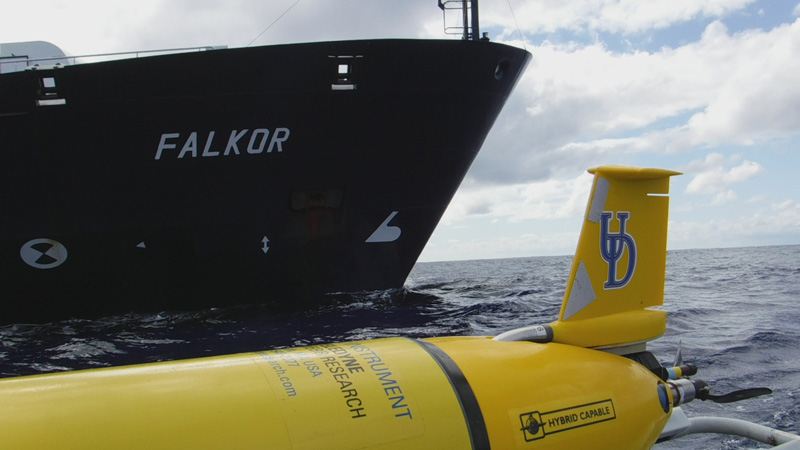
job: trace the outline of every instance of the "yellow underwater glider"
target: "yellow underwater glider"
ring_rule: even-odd
[[[743,435],[786,448],[800,448],[799,437],[746,422],[709,418],[701,422],[686,417],[678,406],[695,398],[727,402],[769,393],[769,389],[750,389],[721,396],[710,395],[707,383],[686,377],[694,373],[693,366],[662,367],[646,349],[646,342],[665,333],[666,312],[658,308],[664,297],[669,178],[678,172],[604,165],[590,171],[596,175],[559,319],[551,323],[513,330],[495,337],[393,338],[312,346],[308,347],[0,380],[0,449],[370,449],[648,449],[658,442],[696,432],[723,432]]]

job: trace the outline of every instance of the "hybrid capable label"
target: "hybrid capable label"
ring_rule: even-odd
[[[522,431],[526,442],[542,439],[549,435],[616,419],[616,414],[612,399],[562,409],[548,412],[531,411],[519,415]]]

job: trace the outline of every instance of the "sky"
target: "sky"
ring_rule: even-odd
[[[800,244],[800,5],[799,0],[481,0],[481,27],[492,40],[527,49],[534,57],[419,260],[424,261],[567,255],[575,251],[591,183],[590,166],[617,164],[678,170],[685,175],[672,178],[668,249]],[[434,0],[145,0],[126,2],[110,0],[39,0],[35,2],[0,0],[0,42],[48,40],[72,55],[210,45],[236,47],[310,41],[379,38],[457,38],[443,33],[443,17]]]

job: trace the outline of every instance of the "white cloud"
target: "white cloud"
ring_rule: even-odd
[[[719,84],[710,91],[708,106],[704,111],[693,116],[687,124],[695,144],[735,143],[745,145],[761,140],[797,132],[800,127],[800,111],[796,106],[800,101],[800,88],[793,74],[800,71],[800,62],[796,56],[800,42],[800,19],[789,25],[784,25],[768,32],[753,30],[730,36],[721,24],[712,24],[706,31],[697,49],[709,58],[706,67],[716,71],[714,78]]]
[[[712,205],[721,205],[738,199],[738,195],[729,186],[744,182],[754,178],[764,172],[764,167],[755,162],[745,160],[739,165],[726,170],[726,163],[740,159],[737,155],[727,158],[719,153],[711,153],[703,161],[697,160],[691,162],[682,170],[694,176],[684,191],[689,194],[713,195]]]
[[[763,203],[768,200],[768,196],[764,194],[760,194],[751,197],[746,200],[746,203],[751,204],[759,204]]]
[[[756,211],[750,215],[719,219],[707,222],[685,221],[670,222],[669,229],[669,240],[671,248],[718,247],[753,245],[762,245],[766,242],[777,243],[797,243],[800,238],[800,231],[798,227],[800,220],[800,205],[794,200],[787,200]],[[741,211],[753,211],[749,209]]]
[[[723,190],[717,193],[712,200],[711,204],[717,206],[733,201],[738,199],[738,195],[733,190],[727,189],[728,190]]]
[[[297,0],[231,0],[223,2],[212,0],[140,0],[136,2],[124,2],[97,0],[83,0],[76,2],[61,0],[44,0],[35,2],[11,2],[3,7],[3,25],[0,29],[0,42],[13,42],[25,40],[48,40],[71,54],[78,54],[211,45],[246,46],[275,20],[282,17],[253,44],[262,45],[310,41],[370,38],[415,37],[427,34],[425,24],[438,17],[436,3],[414,2],[399,8],[390,8],[383,2],[307,0],[295,4]],[[443,36],[439,19],[437,38]]]
[[[655,29],[661,29],[697,18],[714,18],[723,17],[744,8],[756,0],[722,0],[700,1],[693,0],[653,1],[646,2],[633,0],[531,0],[521,1],[517,0],[512,6],[519,26],[526,33],[552,33],[563,30],[590,32],[605,32],[629,34]],[[509,25],[509,4],[505,2],[487,2],[481,17],[488,24]],[[511,37],[516,31],[508,26],[504,34]]]
[[[45,2],[9,2],[9,5],[3,5],[3,25],[0,31],[0,42],[17,42],[42,40],[49,41],[58,46],[68,54],[87,54],[142,49],[130,47],[127,39],[135,33],[145,33],[155,31],[144,25],[158,7],[158,0],[142,0],[135,2],[111,2],[103,0],[84,0],[78,5],[74,2],[58,0]]]
[[[587,194],[591,188],[592,175],[584,173],[577,178],[570,180],[550,179],[546,181],[508,185],[464,185],[457,193],[441,220],[443,224],[450,225],[470,217],[499,218],[514,223],[529,220],[554,219],[577,216],[584,212]]]
[[[700,40],[675,49],[663,48],[656,52],[615,53],[600,43],[589,45],[544,43],[531,49],[534,58],[499,122],[502,129],[491,134],[471,175],[478,179],[520,183],[552,176],[572,175],[596,163],[630,163],[631,155],[647,152],[687,152],[697,148],[727,145],[750,146],[773,139],[797,135],[800,128],[800,84],[793,79],[800,70],[800,58],[796,57],[800,42],[800,20],[767,31],[753,30],[731,35],[721,22],[710,23]]]

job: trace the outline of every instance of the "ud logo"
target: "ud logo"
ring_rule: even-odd
[[[630,212],[617,212],[616,217],[619,223],[619,230],[616,234],[609,231],[609,223],[614,217],[614,212],[603,212],[601,216],[601,229],[600,244],[601,256],[608,264],[608,278],[604,285],[604,289],[619,289],[625,287],[631,280],[635,271],[637,254],[635,240],[626,230],[626,225],[630,216]],[[618,264],[624,255],[627,248],[627,266],[624,272],[620,276]]]

